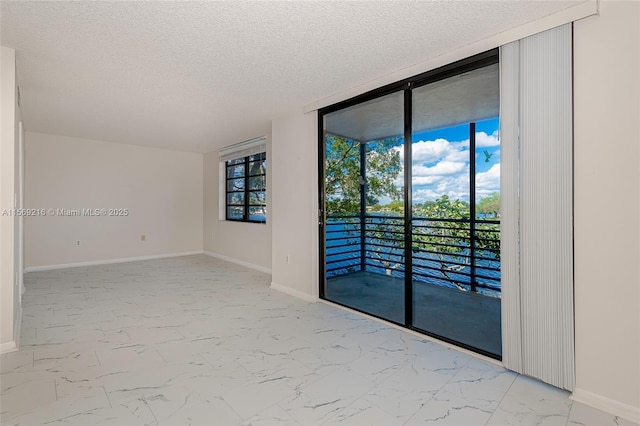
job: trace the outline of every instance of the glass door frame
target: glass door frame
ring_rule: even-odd
[[[499,49],[493,49],[435,69],[376,89],[318,110],[318,206],[319,282],[319,298],[346,307],[400,326],[438,339],[492,358],[500,360],[500,356],[446,337],[432,333],[412,325],[413,321],[413,276],[412,253],[413,236],[412,223],[412,189],[411,174],[412,158],[412,125],[413,115],[412,90],[419,87],[491,65],[499,63]],[[405,263],[404,286],[404,323],[398,323],[379,316],[326,298],[326,223],[325,200],[325,140],[324,117],[328,114],[400,91],[404,94],[403,112],[404,118],[404,218],[404,249]],[[475,189],[470,196],[471,200],[475,200]],[[471,190],[476,186],[471,182]]]

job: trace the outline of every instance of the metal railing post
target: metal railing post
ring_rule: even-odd
[[[476,123],[469,123],[470,141],[470,206],[470,222],[469,226],[470,236],[470,292],[476,292],[476,243],[475,220],[476,212],[476,183],[475,179],[476,175],[476,163],[475,159],[476,143],[475,137]]]
[[[361,182],[359,179],[360,187],[360,218],[361,236],[360,240],[361,260],[361,271],[366,271],[366,190],[367,186],[366,181],[366,143],[360,142],[360,168]]]

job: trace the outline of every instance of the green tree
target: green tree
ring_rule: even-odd
[[[495,223],[478,223],[476,227],[476,234],[477,240],[476,244],[477,248],[493,254],[498,260],[500,257],[500,240],[499,225]],[[482,199],[477,203],[476,212],[485,215],[487,219],[498,219],[500,215],[500,192],[495,192]]]
[[[434,201],[414,206],[413,212],[414,218],[426,218],[424,222],[418,222],[413,231],[413,241],[412,250],[426,252],[434,256],[440,264],[440,273],[461,291],[468,291],[464,285],[469,284],[454,273],[461,271],[470,264],[469,252],[471,243],[470,216],[469,204],[463,201],[450,199],[446,194]],[[499,260],[499,225],[492,223],[476,223],[475,242],[476,255],[482,252],[493,254]]]
[[[402,170],[399,151],[393,148],[401,144],[401,138],[395,137],[366,143],[366,176],[361,178],[360,161],[360,143],[341,137],[333,135],[327,135],[325,139],[325,177],[326,211],[328,215],[335,214],[345,215],[356,214],[360,213],[360,193],[362,184],[366,183],[366,201],[369,206],[378,204],[380,197],[388,197],[394,200],[399,200],[403,192],[394,184]]]
[[[387,275],[391,275],[392,271],[404,265],[404,238],[403,233],[404,227],[402,218],[384,215],[375,217],[369,220],[367,224],[367,239],[370,244],[367,250],[372,256],[376,258],[385,271]]]
[[[487,215],[491,215],[495,218],[499,217],[500,211],[500,193],[495,192],[490,194],[486,197],[480,200],[477,204],[476,210],[478,214],[479,213]]]
[[[389,209],[389,211],[398,214],[400,214],[404,212],[404,202],[401,200],[393,200],[385,207]]]
[[[414,205],[413,212],[413,217],[421,217],[433,219],[437,218],[444,219],[468,219],[470,210],[469,207],[469,203],[459,200],[452,200],[446,194],[433,201],[427,201],[422,204]]]
[[[463,201],[450,199],[446,194],[432,202],[428,202],[415,207],[413,213],[414,217],[429,219],[418,223],[413,232],[413,250],[427,252],[435,256],[440,264],[440,272],[460,290],[466,291],[465,287],[457,281],[452,273],[459,272],[469,264],[469,258],[465,256],[468,252],[470,238],[469,215],[469,204]]]

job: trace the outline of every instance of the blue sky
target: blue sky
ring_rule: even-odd
[[[414,204],[435,199],[445,194],[454,199],[469,200],[469,127],[467,123],[463,125],[414,134],[412,148],[412,196]],[[496,118],[476,123],[476,194],[478,201],[493,192],[499,192],[500,160],[500,149],[498,132],[499,122]],[[401,158],[404,153],[400,150]]]

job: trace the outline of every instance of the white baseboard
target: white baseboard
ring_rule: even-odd
[[[88,266],[122,263],[139,261],[159,259],[177,257],[201,254],[203,254],[203,251],[193,251],[189,252],[154,255],[125,258],[110,259],[91,261],[72,263],[38,266],[25,268],[25,272],[33,272],[60,269]]]
[[[15,341],[8,341],[10,342],[1,343],[0,346],[0,354],[16,351],[18,347]]]
[[[314,303],[318,301],[318,298],[312,295],[291,288],[271,281],[270,287],[275,290],[289,295],[303,300],[309,302]]]
[[[572,400],[595,408],[632,422],[640,424],[640,407],[637,407],[614,400],[582,389],[576,388],[570,397]]]
[[[255,264],[219,254],[211,252],[205,251],[204,250],[203,254],[222,260],[232,263],[250,268],[264,273],[271,274],[272,272],[271,268],[267,268]]]

